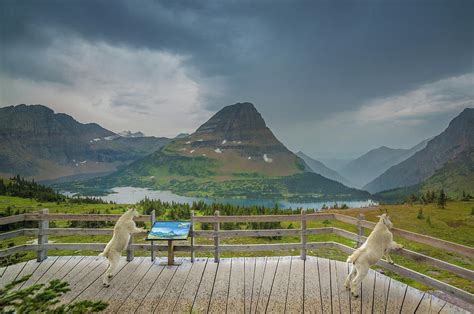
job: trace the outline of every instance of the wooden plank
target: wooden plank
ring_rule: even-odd
[[[281,313],[285,312],[289,278],[291,266],[291,257],[280,257],[278,264],[271,291],[267,307],[266,312],[273,313]]]
[[[416,289],[409,286],[408,285],[407,289],[402,307],[400,313],[415,313],[416,310],[422,299],[424,295],[424,293]]]
[[[391,278],[390,282],[389,291],[386,308],[386,312],[389,313],[399,312],[402,307],[403,302],[407,288],[407,285]]]
[[[245,308],[245,258],[231,258],[231,270],[229,288],[227,303],[227,313],[241,313]]]
[[[98,278],[100,278],[108,267],[108,263],[106,259],[102,257],[95,259],[86,267],[85,267],[81,273],[79,273],[71,279],[71,290],[62,296],[59,304],[68,304],[73,300],[86,289],[97,280],[102,280]]]
[[[25,214],[21,214],[17,215],[13,215],[0,218],[0,225],[4,225],[13,223],[18,222],[24,221],[25,219]]]
[[[375,271],[371,269],[370,268],[367,274],[367,275],[363,280],[360,287],[359,288],[361,292],[360,299],[361,297],[361,312],[364,314],[368,313],[366,314],[372,313],[373,305],[373,300],[374,296],[373,296],[375,284]],[[351,303],[354,299],[355,298],[351,298]]]
[[[332,312],[331,288],[331,281],[330,260],[328,259],[318,258],[318,264],[320,280],[320,289],[321,295],[322,313],[328,313]]]
[[[137,309],[144,299],[149,292],[151,288],[159,277],[161,273],[165,267],[159,265],[159,261],[155,260],[151,265],[147,273],[143,277],[126,299],[125,298],[121,306],[115,313],[133,313]]]
[[[30,278],[20,286],[20,290],[21,289],[27,288],[35,284],[49,269],[57,260],[59,258],[56,256],[51,256],[40,263],[40,264],[36,269]]]
[[[11,282],[15,280],[15,279],[25,266],[28,262],[23,262],[21,263],[16,264],[8,266],[7,266],[2,277],[0,279],[0,288],[2,288]]]
[[[385,312],[386,304],[387,303],[388,291],[390,281],[390,277],[388,277],[378,272],[376,272],[375,277],[375,283],[374,294],[373,303],[374,301],[373,307],[373,311],[379,313]]]
[[[346,279],[348,275],[348,270],[347,263],[338,261],[334,261],[335,264],[337,288],[338,291],[340,310],[341,313],[351,313],[350,292],[345,288],[344,284]],[[361,299],[359,298],[355,301],[357,302]]]
[[[472,312],[470,312],[461,308],[449,303],[446,303],[444,307],[441,309],[439,313],[442,314],[468,314]]]
[[[298,236],[302,234],[310,235],[313,234],[328,234],[333,233],[334,228],[330,227],[325,228],[313,228],[307,229],[303,232],[297,229],[281,229],[259,230],[222,230],[218,231],[219,237],[222,238],[249,237],[256,237],[279,236]],[[216,235],[216,231],[208,230],[196,230],[193,234],[197,237],[202,237],[211,238]]]
[[[178,266],[165,266],[156,280],[151,287],[143,300],[136,310],[136,313],[152,313],[154,308],[159,304],[161,298],[165,292],[176,271],[178,268]],[[161,261],[164,262],[164,260]]]
[[[231,259],[222,259],[218,267],[211,298],[209,306],[209,313],[225,313],[226,311],[229,282],[231,270]]]
[[[124,283],[120,284],[118,288],[111,297],[108,298],[107,301],[109,305],[105,311],[105,313],[117,313],[119,308],[121,307],[123,303],[134,290],[138,284],[142,281],[143,277],[146,275],[153,264],[148,258],[142,257],[138,257],[133,260],[137,260],[140,264],[136,270],[132,273]]]
[[[34,272],[38,267],[41,263],[36,261],[37,260],[31,260],[27,262],[21,271],[14,279],[15,280],[21,279],[22,277],[33,274]],[[13,290],[16,290],[21,288],[21,285],[17,285]]]
[[[11,231],[8,232],[0,233],[0,240],[6,240],[8,239],[17,237],[25,235],[24,229],[20,229]]]
[[[116,221],[123,215],[115,214],[55,214],[47,213],[49,214],[29,213],[25,213],[25,221],[50,220],[48,221],[55,220],[80,221]],[[142,215],[134,218],[134,221],[146,222],[150,221],[150,215]],[[1,225],[1,219],[0,222]]]
[[[2,277],[4,272],[5,272],[6,268],[7,267],[0,267],[0,279]]]
[[[291,262],[290,273],[288,285],[288,290],[286,300],[285,312],[290,313],[303,313],[304,308],[305,268],[305,262],[298,257],[293,255]],[[314,261],[314,266],[317,273],[317,263],[315,258],[308,256],[306,260],[306,263],[311,260]],[[320,298],[319,291],[318,293],[318,301]],[[319,288],[319,278],[317,278],[318,284],[317,282]]]
[[[291,221],[301,221],[301,215],[297,214],[291,215],[258,215],[236,216],[195,216],[194,219],[195,222],[222,222],[220,223],[227,222],[268,222]]]
[[[212,291],[217,271],[219,265],[212,260],[208,260],[206,264],[205,270],[198,289],[191,312],[194,313],[207,313],[212,294]]]
[[[117,269],[115,275],[111,278],[110,282],[110,286],[108,288],[104,287],[103,282],[103,277],[104,273],[102,272],[96,276],[96,279],[83,289],[78,289],[80,290],[76,297],[70,300],[75,302],[79,301],[88,300],[94,301],[97,300],[101,300],[105,301],[127,280],[128,276],[132,273],[139,267],[140,261],[138,260],[127,262],[125,258],[121,257],[118,263]],[[96,275],[98,273],[96,270]]]
[[[256,260],[254,272],[254,277],[252,289],[251,304],[250,313],[255,313],[257,308],[258,301],[261,287],[265,272],[266,264],[266,259],[268,258],[263,257],[261,258],[256,258]]]
[[[445,301],[438,299],[440,298],[435,297],[428,293],[425,293],[416,311],[416,313],[428,313],[430,314],[435,313],[439,313],[446,303]]]
[[[184,260],[178,268],[169,284],[158,305],[154,310],[154,312],[162,313],[163,311],[167,311],[172,312],[173,308],[177,302],[191,269],[193,264],[188,260]]]
[[[267,257],[265,271],[260,290],[257,306],[256,313],[264,313],[266,310],[271,292],[273,284],[274,279],[278,265],[279,259],[278,257]]]
[[[268,251],[287,250],[298,249],[298,250],[302,248],[302,245],[299,243],[285,243],[283,244],[259,244],[241,245],[237,244],[231,245],[219,245],[219,252],[249,252]]]
[[[337,313],[335,314],[341,313],[341,310],[339,292],[338,283],[336,269],[336,265],[334,260],[329,260],[330,266],[330,274],[331,278],[330,282],[331,284],[331,295],[332,309],[332,313]]]
[[[55,274],[53,279],[62,279],[69,273],[73,272],[76,266],[86,257],[82,256],[71,256],[70,258],[62,268]]]
[[[87,256],[82,259],[67,273],[62,277],[62,280],[68,282],[71,286],[77,282],[75,278],[79,279],[79,277],[84,275],[94,268],[94,267],[98,265],[99,261],[103,260],[104,259],[99,257],[93,256]]]
[[[71,257],[69,256],[59,256],[56,261],[44,274],[36,283],[47,283],[53,279],[54,279],[55,274],[68,262]]]
[[[245,301],[244,309],[244,313],[250,313],[251,304],[252,300],[252,293],[254,278],[256,259],[251,257],[246,257],[244,260],[244,303]]]
[[[206,258],[197,258],[192,265],[192,267],[181,292],[177,302],[174,307],[173,313],[190,313],[194,302],[194,300],[203,277],[203,273],[207,263],[213,263]]]
[[[294,236],[302,234],[300,230],[292,229],[272,229],[270,230],[221,230],[217,232],[216,231],[202,230],[198,230],[194,231],[195,237],[202,237],[211,238],[218,234],[220,238],[250,237],[255,237],[278,236]]]
[[[391,231],[394,236],[399,236],[412,241],[425,244],[447,251],[458,254],[463,255],[470,258],[474,258],[474,248],[473,248],[459,244],[453,242],[447,241],[432,237],[396,228],[392,228]]]
[[[321,293],[320,282],[319,270],[318,263],[318,259],[314,257],[308,257],[305,263],[304,268],[304,305],[303,305],[305,313],[322,313]]]
[[[4,257],[12,255],[16,253],[19,253],[27,251],[32,251],[36,249],[37,245],[30,245],[26,244],[28,245],[19,245],[0,250],[0,257]]]

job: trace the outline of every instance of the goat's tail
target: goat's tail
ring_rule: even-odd
[[[355,263],[356,261],[359,257],[362,252],[363,251],[359,249],[355,251],[354,250],[353,254],[348,257],[347,262],[350,263]]]

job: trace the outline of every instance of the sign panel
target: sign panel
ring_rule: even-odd
[[[146,240],[185,240],[188,238],[191,224],[191,222],[185,221],[157,221],[153,224],[152,228],[147,237]]]

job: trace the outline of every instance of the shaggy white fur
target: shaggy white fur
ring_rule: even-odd
[[[129,242],[130,235],[134,233],[139,233],[145,231],[145,230],[141,228],[137,228],[135,223],[133,219],[139,216],[138,212],[135,208],[131,208],[121,216],[118,220],[114,228],[113,236],[106,246],[103,252],[98,255],[100,256],[104,256],[109,260],[109,265],[104,275],[103,279],[103,283],[105,287],[109,287],[110,283],[109,281],[115,274],[122,251],[125,250]]]
[[[360,284],[367,274],[370,266],[376,264],[384,255],[389,263],[393,263],[393,262],[388,254],[390,250],[394,250],[403,248],[403,246],[393,241],[393,236],[390,230],[393,226],[389,216],[386,214],[382,214],[384,215],[378,216],[380,219],[367,239],[361,247],[354,251],[352,255],[348,257],[347,262],[353,263],[352,269],[345,282],[345,287],[351,290],[351,292],[354,297],[358,297],[359,293],[358,288]]]

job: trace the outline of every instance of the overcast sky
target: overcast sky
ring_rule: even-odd
[[[278,138],[294,151],[301,150],[314,157],[352,157],[382,145],[393,147],[409,147],[444,130],[449,121],[466,107],[474,107],[474,1],[433,0],[379,1],[97,1],[2,0],[0,6],[0,106],[24,103],[46,105],[58,112],[66,112],[82,122],[96,122],[115,132],[128,129],[152,135],[172,137],[181,132],[192,132],[223,106],[245,101],[253,102]]]

